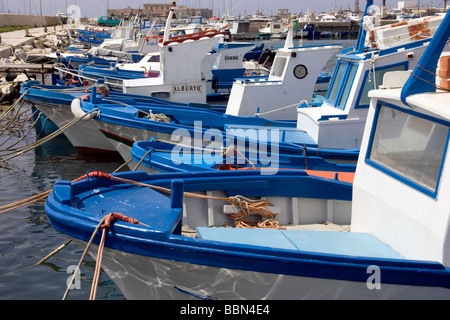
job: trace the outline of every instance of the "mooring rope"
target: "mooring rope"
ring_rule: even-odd
[[[1,120],[12,110],[16,107],[18,103],[22,101],[24,97],[28,92],[29,90],[27,89],[8,109],[4,111],[2,115],[0,115],[0,120]]]
[[[20,118],[20,116],[26,112],[31,109],[31,107],[26,110],[19,113],[21,111],[23,104],[23,100],[20,106],[17,110],[15,114],[13,116],[8,122],[5,126],[3,130],[0,132],[0,136],[1,135],[7,130],[15,123],[16,119]]]
[[[67,124],[57,130],[51,134],[35,142],[26,145],[22,151],[15,153],[14,153],[9,157],[4,159],[0,159],[0,163],[8,161],[15,157],[22,155],[24,153],[34,149],[51,140],[65,131],[69,129],[81,120],[92,113],[99,111],[97,110],[99,109],[94,109],[79,117],[75,118],[67,123]],[[11,154],[13,152],[6,154],[7,155]]]
[[[0,278],[19,272],[24,271],[30,269],[34,267],[42,264],[52,257],[57,253],[64,249],[66,246],[72,242],[72,240],[68,240],[67,242],[61,245],[46,256],[40,260],[36,263],[32,265],[16,270],[12,271],[2,275],[0,275]]]
[[[25,119],[17,129],[6,139],[0,144],[0,146],[4,145],[4,144],[15,136],[25,125],[30,119],[32,119],[35,114],[39,112],[39,115],[33,123],[23,135],[23,136],[3,150],[0,150],[0,152],[2,152],[8,150],[15,150],[11,148],[16,145],[26,138],[27,136],[34,127],[39,120],[40,117],[42,113],[38,110],[35,110],[29,117]]]

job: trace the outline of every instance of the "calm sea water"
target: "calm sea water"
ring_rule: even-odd
[[[70,267],[78,264],[84,248],[72,243],[41,265],[29,268],[58,247],[67,241],[68,237],[52,228],[44,210],[43,201],[0,214],[0,300],[61,300],[66,289],[66,282],[70,274],[66,272]],[[120,159],[88,158],[79,156],[68,140],[62,135],[39,147],[5,163],[0,163],[0,206],[28,198],[51,189],[56,181],[61,179],[72,180],[84,174],[89,170],[114,171],[123,163]],[[88,300],[95,266],[95,262],[90,257],[86,257],[81,269],[81,288],[70,290],[67,300]],[[96,300],[126,299],[105,272],[101,272]],[[355,40],[331,40],[304,41],[304,45],[331,43],[341,43],[343,47],[355,46]],[[18,140],[21,136],[10,137],[11,133],[7,131],[0,136],[0,154],[5,147]],[[33,129],[20,144],[33,143],[36,139],[36,134]],[[335,56],[325,65],[324,72],[332,72],[336,61]],[[284,41],[270,42],[264,41],[266,48],[283,46]],[[20,131],[23,136],[31,125],[29,120]],[[0,133],[6,125],[7,120],[0,121]]]

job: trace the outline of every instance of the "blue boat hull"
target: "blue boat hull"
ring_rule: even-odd
[[[134,161],[129,165],[132,170],[138,169],[150,172],[158,171],[165,172],[192,172],[226,170],[266,170],[265,174],[272,174],[280,170],[308,170],[309,174],[314,175],[325,176],[342,181],[352,182],[356,168],[356,164],[339,164],[327,161],[320,157],[303,155],[284,154],[280,153],[276,154],[272,153],[268,150],[262,154],[254,153],[243,150],[238,152],[234,151],[234,147],[225,153],[226,145],[223,149],[203,148],[192,145],[186,146],[163,142],[154,138],[147,141],[138,141],[134,143],[131,151],[131,155]]]
[[[387,298],[448,299],[450,292],[450,272],[439,263],[403,259],[390,249],[366,234],[333,232],[329,243],[336,251],[329,252],[321,251],[317,241],[330,233],[319,233],[326,231],[222,228],[208,228],[208,219],[194,225],[189,215],[200,210],[199,216],[215,219],[213,225],[222,223],[223,212],[216,213],[214,208],[227,202],[212,198],[212,207],[208,207],[204,199],[191,198],[186,192],[206,195],[210,192],[221,197],[243,196],[270,199],[277,205],[293,199],[313,198],[318,201],[328,199],[349,204],[352,194],[351,184],[309,176],[303,171],[280,172],[272,176],[264,176],[257,172],[234,172],[173,173],[148,175],[141,172],[129,172],[112,175],[122,181],[94,177],[76,182],[60,181],[56,183],[46,203],[45,209],[54,228],[82,242],[87,242],[103,217],[111,212],[119,212],[142,223],[138,225],[120,221],[114,222],[107,233],[102,265],[128,299],[202,298],[207,299],[319,299],[352,299]],[[171,193],[169,198],[150,187],[132,185],[129,181],[167,188]],[[199,237],[193,238],[182,234],[182,224],[193,225]],[[381,288],[373,288],[372,275],[374,269],[382,273]],[[197,202],[197,207],[190,201],[183,207],[184,197]],[[291,219],[282,211],[277,219]],[[94,244],[99,244],[100,232],[94,238]],[[209,209],[214,211],[214,216],[206,214]],[[96,246],[90,252],[96,256]],[[302,239],[303,247],[296,244]]]

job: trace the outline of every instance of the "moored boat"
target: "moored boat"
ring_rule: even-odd
[[[222,147],[218,148],[204,147],[160,140],[155,137],[147,141],[138,141],[134,143],[130,153],[133,160],[129,165],[131,170],[142,170],[148,172],[189,172],[227,170],[260,170],[265,174],[273,174],[280,170],[304,170],[309,174],[352,183],[356,166],[355,164],[342,164],[326,161],[321,157],[302,154],[277,153],[268,146],[261,146],[252,150],[245,149],[237,143],[231,144],[226,141]]]
[[[158,174],[148,175],[142,172],[109,175],[91,173],[90,178],[75,182],[61,181],[56,184],[46,203],[46,211],[54,227],[84,244],[107,216],[112,219],[121,216],[107,214],[115,211],[137,220],[119,221],[105,225],[105,237],[102,266],[126,297],[132,299],[303,299],[450,299],[450,269],[448,192],[450,177],[447,158],[450,127],[450,117],[447,108],[450,93],[436,88],[436,67],[440,54],[450,35],[450,12],[444,21],[403,88],[392,85],[370,92],[371,100],[352,193],[352,185],[344,182],[308,176],[304,171],[283,171],[270,176],[251,171],[242,171]],[[299,224],[308,230],[291,230],[260,228],[222,228],[217,226],[229,222],[230,217],[240,219],[247,212],[261,217],[262,226],[287,226]],[[327,220],[347,229],[312,231],[311,224]],[[195,231],[196,238],[188,237],[181,226],[188,225],[187,233]],[[90,252],[95,258],[100,252],[94,245]],[[100,233],[96,233],[94,243],[101,243]],[[276,212],[277,225],[271,219]]]

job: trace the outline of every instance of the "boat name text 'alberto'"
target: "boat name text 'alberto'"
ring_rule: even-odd
[[[201,85],[174,85],[173,87],[173,91],[174,93],[183,92],[201,92]]]

